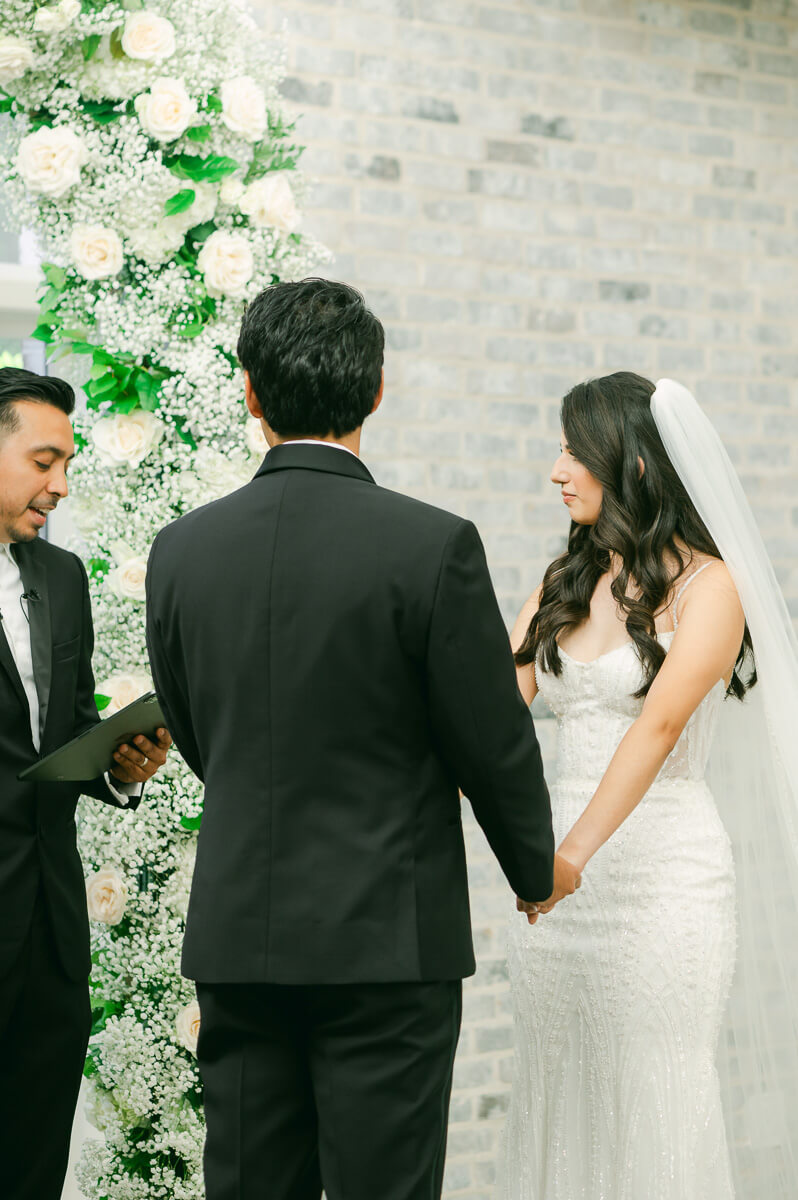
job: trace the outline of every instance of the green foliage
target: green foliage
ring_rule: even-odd
[[[167,199],[164,205],[164,211],[166,216],[176,215],[188,209],[193,203],[196,198],[196,192],[190,188],[183,188]]]
[[[116,1002],[105,999],[101,1007],[92,1008],[92,1021],[91,1036],[98,1034],[105,1028],[108,1017],[116,1014],[119,1010],[119,1006]]]
[[[104,125],[119,120],[124,114],[124,104],[120,109],[120,102],[113,100],[103,100],[95,101],[81,98],[80,105],[86,114],[99,124]]]
[[[212,130],[210,125],[198,125],[189,128],[186,132],[186,136],[191,140],[197,142],[202,142],[207,140],[211,135]]]
[[[92,578],[99,579],[103,577],[110,569],[110,564],[106,559],[99,557],[92,557],[88,559],[87,566],[88,571]]]
[[[14,97],[5,92],[3,89],[0,89],[0,113],[8,113],[13,111],[15,103]]]
[[[269,136],[255,147],[251,164],[244,180],[245,185],[271,172],[279,170],[290,170],[296,168],[304,148],[293,144],[284,144],[295,127],[295,122],[285,123],[281,116],[274,116],[269,112],[268,119],[268,130]]]
[[[217,113],[223,112],[223,104],[217,92],[213,91],[201,102],[199,106],[201,110],[205,110]]]
[[[100,45],[102,40],[101,35],[97,34],[93,34],[84,38],[81,44],[82,52],[84,60],[88,61],[92,59]]]
[[[164,156],[163,161],[165,166],[179,178],[187,179],[197,182],[201,181],[218,182],[225,178],[237,170],[239,165],[237,161],[229,157],[217,155],[210,155],[204,158],[194,155],[184,153],[179,155]]]
[[[122,44],[123,29],[118,27],[111,32],[109,48],[112,57],[117,60],[123,60],[126,56]]]
[[[99,693],[95,693],[95,702],[98,713],[104,710],[111,702],[111,697]]]
[[[186,422],[185,418],[177,416],[173,418],[174,426],[181,440],[190,446],[192,450],[197,450],[197,443],[190,431],[185,428]]]
[[[183,815],[181,818],[181,825],[188,830],[197,830],[200,828],[202,816],[190,817]]]

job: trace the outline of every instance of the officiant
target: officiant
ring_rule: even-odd
[[[6,1200],[60,1200],[67,1165],[70,1136],[91,1024],[88,979],[91,967],[85,881],[76,843],[75,809],[81,793],[120,808],[136,809],[145,783],[165,761],[171,737],[161,728],[155,742],[141,736],[118,749],[108,773],[84,782],[35,783],[18,781],[20,772],[97,722],[92,665],[93,634],[87,576],[79,557],[40,538],[49,512],[67,495],[67,472],[75,452],[70,416],[76,399],[68,383],[15,368],[0,368],[0,1079],[0,1190]]]

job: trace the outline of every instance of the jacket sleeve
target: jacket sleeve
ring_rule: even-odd
[[[454,528],[444,549],[431,618],[427,658],[432,721],[440,749],[467,798],[514,892],[526,901],[546,899],[552,892],[554,845],[549,797],[543,774],[540,751],[531,716],[518,689],[513,658],[505,625],[499,610],[480,537],[472,523],[464,521]]]
[[[94,636],[88,580],[83,562],[75,555],[75,561],[80,571],[82,595],[81,642],[73,722],[73,736],[77,736],[100,721],[95,700],[95,681],[92,666]],[[94,779],[82,781],[78,786],[81,793],[103,801],[115,807],[133,810],[140,804],[143,793],[143,787],[135,794],[122,797],[121,793],[111,786],[104,775]]]
[[[147,614],[146,619],[146,639],[151,671],[156,691],[171,735],[180,753],[192,771],[204,782],[204,768],[195,735],[187,698],[184,667],[179,646],[169,645],[163,635],[158,610],[159,586],[155,562],[160,534],[151,546],[146,575]]]

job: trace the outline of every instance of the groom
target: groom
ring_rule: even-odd
[[[362,422],[382,401],[383,329],[356,291],[340,283],[312,279],[269,287],[248,306],[238,345],[249,412],[261,422],[271,450],[250,485],[169,525],[153,544],[148,570],[148,642],[156,687],[177,746],[207,789],[183,953],[183,973],[196,980],[201,1013],[198,1059],[205,1087],[207,1200],[237,1200],[267,1193],[275,1200],[341,1200],[429,1200],[440,1195],[453,1062],[461,1018],[461,979],[474,971],[458,786],[463,789],[515,893],[532,903],[552,893],[553,844],[549,803],[533,724],[517,688],[512,656],[477,532],[470,522],[378,486],[358,456]]]

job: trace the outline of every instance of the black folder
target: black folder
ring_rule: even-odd
[[[143,735],[154,741],[157,728],[166,727],[164,716],[155,693],[150,691],[116,713],[106,718],[20,773],[19,780],[37,782],[78,781],[94,779],[102,775],[114,765],[113,752],[121,743],[128,743],[138,735]]]

